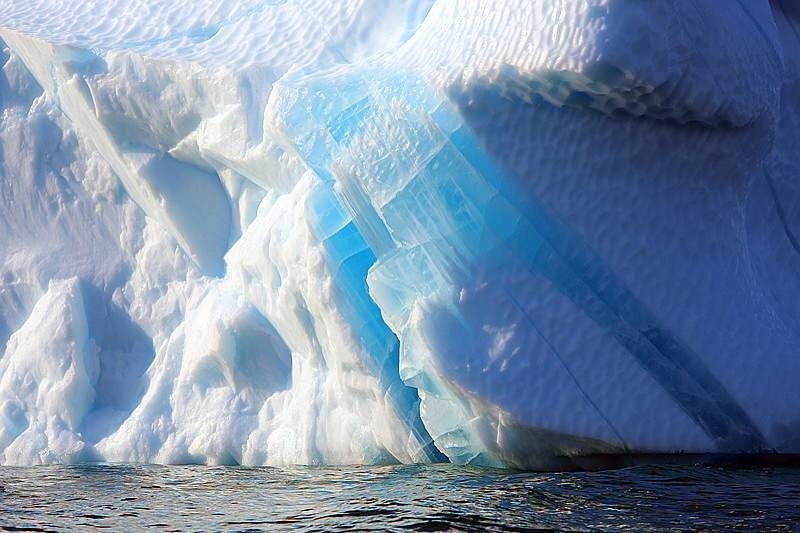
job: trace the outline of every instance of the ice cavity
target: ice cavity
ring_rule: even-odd
[[[2,159],[0,163],[0,346],[4,346],[2,383],[26,375],[27,389],[8,385],[3,461],[18,464],[84,460],[232,464],[357,463],[436,461],[546,468],[572,467],[584,455],[638,452],[798,452],[798,334],[797,159],[791,150],[796,133],[796,14],[787,2],[734,2],[723,14],[713,1],[671,3],[431,0],[326,2],[318,0],[177,3],[153,1],[94,3],[65,0],[5,4],[0,36],[7,45],[0,85]],[[45,306],[74,326],[59,327]]]

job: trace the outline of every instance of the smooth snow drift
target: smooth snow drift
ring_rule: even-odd
[[[800,92],[800,14],[789,0],[733,0],[721,11],[716,0],[558,2],[551,0],[253,0],[234,2],[0,0],[0,351],[0,462],[6,464],[100,461],[231,464],[294,464],[450,461],[499,466],[566,468],[587,455],[641,453],[800,453]]]

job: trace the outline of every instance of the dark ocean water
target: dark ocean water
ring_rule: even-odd
[[[454,530],[524,530],[540,528],[570,530],[687,530],[691,529],[792,530],[800,529],[800,473],[799,469],[646,466],[592,473],[537,474],[448,466],[258,468],[181,466],[87,466],[0,468],[0,527],[9,530],[21,529],[54,530],[100,528],[115,530],[197,531],[238,530],[367,530],[407,529],[421,531]]]

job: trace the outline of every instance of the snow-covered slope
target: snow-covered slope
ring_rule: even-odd
[[[561,2],[553,0],[253,0],[234,2],[0,0],[0,108],[0,461],[10,464],[91,460],[265,464],[439,461],[544,468],[571,467],[581,456],[612,453],[800,453],[800,158],[800,15],[789,1],[733,0],[723,12],[715,0]]]

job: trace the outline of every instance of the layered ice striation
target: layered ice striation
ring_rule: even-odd
[[[797,145],[800,110],[800,17],[791,1],[733,1],[723,13],[713,0],[671,2],[511,0],[258,0],[230,3],[37,1],[1,3],[2,69],[0,78],[0,460],[7,464],[101,461],[231,464],[318,464],[434,461],[549,469],[578,467],[594,456],[661,453],[800,453],[800,217]]]

